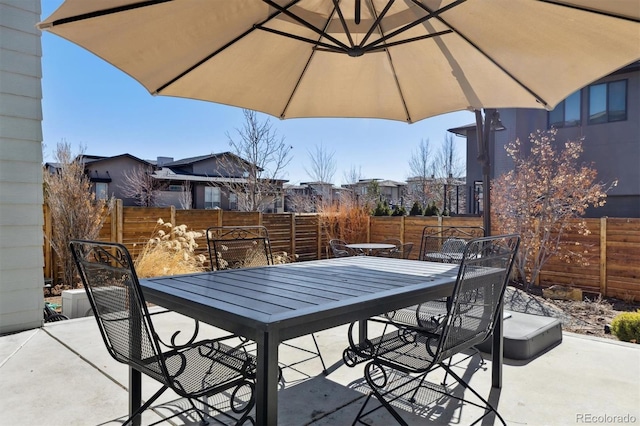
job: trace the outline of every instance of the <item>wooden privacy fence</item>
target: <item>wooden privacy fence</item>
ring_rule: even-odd
[[[237,212],[218,210],[178,210],[173,207],[152,208],[126,207],[119,201],[105,222],[99,236],[100,240],[123,243],[135,257],[157,228],[159,218],[174,225],[184,224],[192,231],[202,231],[211,226],[263,225],[268,229],[273,251],[296,255],[298,261],[322,259],[328,256],[328,237],[317,214]],[[604,296],[640,300],[640,218],[601,218],[597,219],[586,219],[591,235],[568,234],[566,240],[580,242],[583,250],[587,251],[588,265],[576,265],[557,259],[550,259],[541,272],[539,282],[543,287],[558,284],[580,288],[588,292],[599,293]],[[425,226],[441,225],[448,226],[482,226],[482,217],[438,217],[408,216],[404,217],[370,217],[367,231],[368,241],[357,242],[378,242],[391,237],[415,244],[410,258],[417,259],[422,231]],[[54,254],[45,237],[44,250],[45,257],[44,276],[54,278],[60,275]],[[51,235],[51,220],[45,209],[44,234]],[[206,239],[204,235],[197,240],[199,253],[206,254]]]

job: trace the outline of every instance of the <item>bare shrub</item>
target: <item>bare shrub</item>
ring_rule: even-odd
[[[77,287],[75,265],[68,243],[73,239],[96,240],[104,222],[110,213],[114,203],[114,199],[98,200],[92,190],[92,185],[90,179],[85,173],[81,154],[74,159],[70,145],[63,141],[58,143],[54,156],[58,164],[57,171],[44,171],[44,188],[45,202],[51,212],[52,232],[50,243],[52,248],[63,266],[63,276],[64,284],[73,288]]]
[[[556,150],[554,144],[556,129],[539,131],[530,135],[530,144],[526,147],[517,139],[506,147],[507,152],[514,162],[514,169],[493,181],[491,190],[494,222],[500,232],[513,232],[521,234],[521,242],[515,266],[521,278],[529,285],[535,283],[544,264],[554,256],[573,263],[586,264],[588,251],[581,243],[565,241],[566,234],[574,228],[581,236],[590,234],[585,221],[580,219],[589,206],[601,206],[605,204],[607,191],[618,182],[611,185],[596,182],[597,170],[591,165],[578,164],[582,151],[582,140],[566,142],[562,150]]]

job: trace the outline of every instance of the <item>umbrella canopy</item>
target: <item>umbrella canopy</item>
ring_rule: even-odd
[[[38,26],[89,50],[136,79],[152,94],[199,99],[251,109],[282,118],[307,117],[373,117],[411,122],[453,111],[503,107],[552,108],[575,90],[621,67],[640,59],[640,7],[637,0],[465,0],[155,0],[69,0]]]

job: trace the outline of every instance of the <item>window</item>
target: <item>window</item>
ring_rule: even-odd
[[[548,114],[549,127],[555,127],[555,128],[579,126],[581,122],[581,115],[580,111],[581,105],[581,92],[577,91],[561,102],[551,111]]]
[[[183,192],[183,185],[170,185],[169,184],[168,191],[173,192]]]
[[[625,80],[611,82],[598,84],[589,86],[589,124],[594,124],[619,121],[623,121],[627,119],[627,81]]]
[[[106,200],[109,198],[108,187],[108,183],[104,182],[96,182],[95,185],[95,191],[96,199],[99,200]]]
[[[205,196],[205,200],[204,205],[205,209],[220,208],[221,204],[220,201],[221,195],[221,191],[219,187],[214,187],[208,186],[204,188]]]
[[[238,210],[238,195],[233,192],[229,194],[229,209],[232,210]]]

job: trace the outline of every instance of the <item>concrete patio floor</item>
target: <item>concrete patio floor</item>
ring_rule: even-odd
[[[564,332],[562,343],[526,362],[505,360],[502,390],[491,389],[491,365],[489,357],[482,366],[478,355],[461,362],[455,368],[459,375],[465,377],[480,394],[494,403],[508,425],[640,424],[640,346]],[[0,425],[122,425],[128,411],[128,369],[111,358],[105,348],[93,317],[47,324],[42,328],[0,337]],[[346,325],[316,333],[329,373],[325,376],[317,358],[295,365],[303,353],[283,345],[280,350],[284,381],[279,396],[279,425],[350,425],[364,400],[366,389],[361,367],[349,368],[342,364],[342,350],[347,346]],[[472,423],[481,412],[473,406],[436,398],[425,393],[419,395],[417,404],[402,413],[409,425],[428,424],[466,425]],[[142,424],[148,424],[184,405],[185,401],[167,392],[163,399],[144,415]],[[188,328],[192,321],[175,313],[155,316],[159,330]],[[396,423],[383,409],[367,417],[371,425],[387,426]],[[158,389],[157,382],[144,378],[143,383],[143,398],[147,398]],[[173,418],[169,424],[198,424],[194,415]],[[221,331],[204,326],[201,331],[206,336],[220,335]],[[302,345],[312,345],[312,339],[304,337],[295,340]],[[493,424],[493,417],[489,416],[481,424]]]

